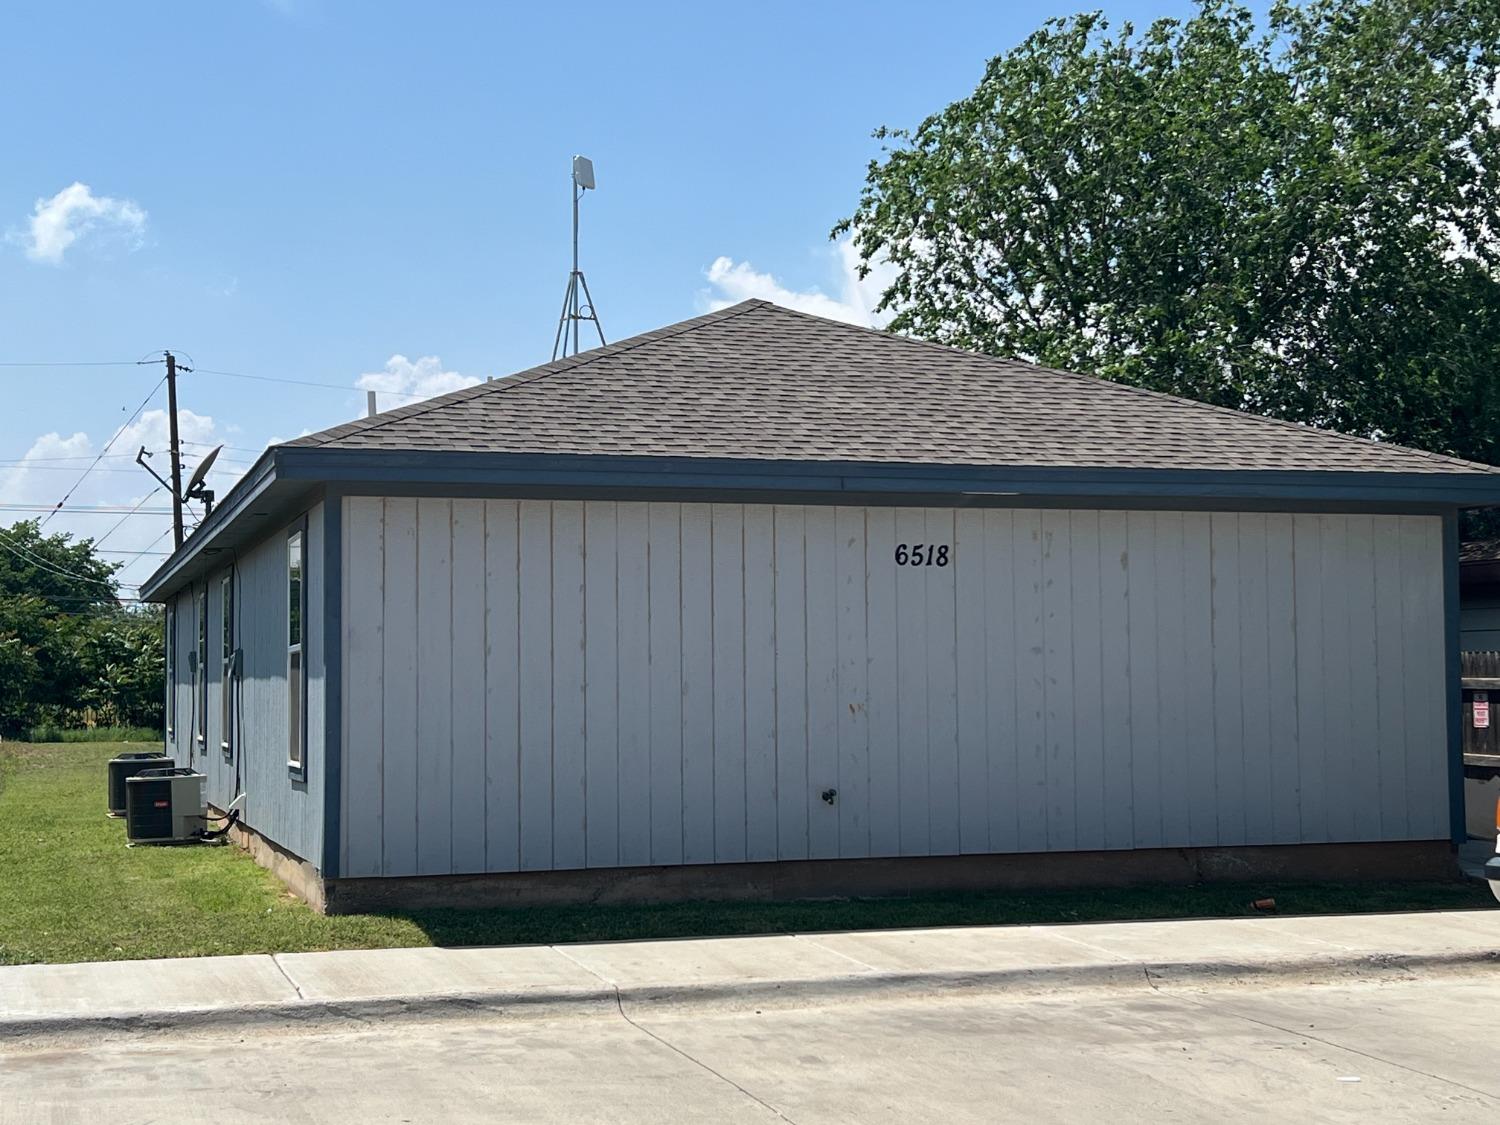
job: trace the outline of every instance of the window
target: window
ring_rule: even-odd
[[[236,655],[233,640],[233,572],[223,575],[220,583],[221,639],[221,749],[226,757],[231,757],[233,752],[233,704]]]
[[[173,741],[175,736],[176,699],[177,693],[177,650],[176,627],[177,621],[176,606],[174,602],[166,607],[165,622],[165,651],[166,673],[165,730],[167,742]]]
[[[299,529],[288,536],[288,655],[287,662],[289,765],[299,771],[304,767],[305,749],[305,721],[304,710],[305,668],[303,658],[303,631],[305,606],[303,581],[304,571],[304,532]]]
[[[195,702],[194,731],[197,742],[201,745],[206,743],[207,685],[207,645],[208,627],[207,604],[207,584],[196,593],[197,642],[195,666]]]

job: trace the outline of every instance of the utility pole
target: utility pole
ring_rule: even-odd
[[[181,466],[176,386],[177,367],[175,357],[169,350],[165,354],[168,395],[170,476],[173,505],[173,522],[174,550],[182,547],[184,537],[181,478]]]

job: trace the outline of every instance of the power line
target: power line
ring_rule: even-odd
[[[152,550],[167,534],[173,530],[173,525],[169,525],[144,549],[133,553],[137,558],[148,555],[168,556],[172,552],[159,552]],[[139,590],[140,583],[124,583],[122,584]],[[121,569],[129,568],[130,562],[121,563]],[[123,552],[108,552],[112,553],[125,553]]]
[[[138,605],[149,604],[142,599],[131,597],[86,597],[38,594],[0,594],[0,600],[14,602],[32,599],[43,602],[106,606],[112,602],[123,605]],[[61,610],[53,612],[53,616],[85,617],[94,615],[86,612]]]
[[[70,455],[72,456],[0,458],[0,467],[42,467],[45,463],[66,462],[70,463],[59,467],[66,472],[74,464],[95,460],[88,455]],[[227,457],[220,457],[217,463],[247,467],[252,466],[255,462]],[[134,463],[136,458],[128,454],[109,454],[99,459],[107,461],[125,460]],[[182,441],[180,444],[212,449],[214,443]],[[223,446],[227,449],[237,449],[242,447]],[[120,470],[98,469],[100,472]]]
[[[61,511],[74,515],[117,515],[135,510],[122,505],[81,506],[67,508],[42,504],[0,504],[0,511],[37,512],[46,512]],[[172,513],[170,508],[143,508],[139,510],[141,514],[168,515]]]
[[[40,570],[59,576],[86,582],[95,582],[112,589],[112,585],[108,580],[63,569],[0,537],[0,546],[24,562]]]
[[[258,455],[265,452],[265,447],[260,448],[235,446],[222,443],[200,442],[187,440],[183,439],[179,444],[208,448],[214,447],[216,444],[224,449],[254,453]]]
[[[41,522],[39,527],[45,527],[57,510],[61,510],[68,500],[118,439],[144,409],[156,392],[166,380],[166,375],[156,384],[123,424],[119,427],[94,461],[79,477],[50,513]]]
[[[32,368],[55,367],[97,367],[120,366],[136,366],[138,361],[52,361],[30,362],[7,361],[0,363],[0,368]]]
[[[358,387],[320,382],[246,374],[198,367],[193,370],[198,373],[223,376],[257,381],[323,388],[349,393],[359,391]],[[418,400],[422,400],[431,396],[403,392],[387,391],[377,391],[381,394]]]
[[[65,456],[6,458],[3,463],[10,465],[22,465],[43,462],[85,462],[92,459],[87,455],[67,455]],[[129,454],[109,454],[102,459],[106,460],[133,460]]]
[[[132,516],[138,513],[144,505],[154,494],[154,492],[148,492],[140,501],[103,535],[93,542],[93,547],[96,551],[101,543],[111,536]]]
[[[12,463],[0,460],[0,472],[21,469],[40,471],[65,472],[76,472],[76,466],[64,465],[32,465],[24,461]],[[96,474],[126,474],[135,475],[137,470],[105,467],[91,470]],[[216,464],[234,468],[248,468],[252,466],[248,463],[221,458]]]
[[[110,584],[114,578],[104,579],[70,570],[66,567],[49,559],[44,558],[32,549],[13,542],[8,544],[0,536],[0,546],[5,546],[19,557],[23,557],[35,565],[58,574],[83,581],[100,581]],[[8,532],[11,529],[2,529]]]
[[[242,379],[314,387],[342,391],[348,393],[356,392],[362,388],[349,385],[275,377],[194,367],[193,372]],[[143,361],[46,361],[33,363],[23,362],[0,362],[0,368],[12,368],[137,366]],[[432,396],[403,392],[383,390],[379,394],[416,399],[423,399]],[[247,450],[254,453],[261,450]],[[247,447],[229,447],[243,449]]]

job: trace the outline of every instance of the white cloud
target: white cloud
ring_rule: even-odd
[[[423,356],[414,361],[399,353],[387,359],[384,371],[360,374],[356,382],[358,388],[397,396],[397,402],[380,404],[383,409],[477,385],[482,379],[444,370],[440,358],[436,356]]]
[[[726,256],[718,257],[704,273],[714,292],[708,295],[706,303],[710,310],[723,308],[747,299],[763,299],[785,307],[844,322],[871,327],[884,327],[891,318],[891,313],[874,311],[884,291],[894,279],[894,269],[882,259],[875,262],[868,277],[861,279],[858,273],[860,258],[851,235],[838,241],[829,255],[829,270],[839,295],[830,296],[817,286],[802,291],[788,288],[772,274],[756,270],[749,261],[736,261]]]
[[[73,488],[66,508],[48,520],[45,533],[66,532],[77,538],[101,539],[104,559],[125,564],[118,576],[125,596],[134,596],[134,586],[155,570],[171,547],[170,517],[154,510],[171,508],[170,496],[132,461],[142,445],[155,454],[148,463],[164,477],[169,477],[167,411],[149,410],[120,433],[103,459],[78,483],[114,431],[107,432],[97,442],[87,432],[44,434],[37,438],[18,465],[0,469],[0,505],[54,505]],[[224,437],[214,418],[184,409],[178,413],[185,475]],[[224,450],[207,476],[207,485],[221,501],[246,468],[247,454]],[[47,511],[3,512],[4,523],[47,516]],[[121,509],[105,513],[72,510],[89,508]],[[143,510],[129,516],[123,511],[139,504]],[[188,512],[201,516],[201,507],[193,504]]]
[[[138,248],[143,242],[147,213],[133,201],[94,195],[89,186],[77,181],[49,199],[40,199],[36,202],[27,233],[20,238],[28,257],[34,261],[54,265],[62,264],[66,252],[75,242],[93,232],[100,232],[123,238],[129,250]]]

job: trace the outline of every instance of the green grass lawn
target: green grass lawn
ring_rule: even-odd
[[[324,917],[311,911],[239,850],[229,846],[125,847],[123,823],[105,816],[105,762],[117,753],[140,745],[4,743],[0,745],[0,964],[429,945],[502,944],[890,927],[1251,915],[1253,899],[1274,896],[1281,914],[1492,907],[1489,890],[1477,882],[1372,885],[1278,884],[993,893],[776,904],[748,903],[443,910]]]
[[[427,936],[413,922],[392,917],[324,917],[313,913],[236,847],[203,845],[126,848],[123,821],[106,817],[106,762],[119,753],[141,750],[141,743],[0,744],[0,963],[54,962],[428,944]]]

